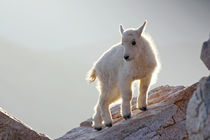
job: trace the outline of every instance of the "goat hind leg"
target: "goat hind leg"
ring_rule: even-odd
[[[100,107],[98,103],[97,104],[95,107],[95,114],[93,116],[93,125],[92,125],[94,129],[98,130],[99,132],[102,128],[102,120]]]

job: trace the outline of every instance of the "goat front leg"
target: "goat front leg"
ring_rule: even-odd
[[[131,116],[131,101],[132,95],[131,86],[131,82],[125,80],[121,82],[119,87],[120,89],[121,96],[122,98],[121,111],[122,115],[125,120],[129,119]]]
[[[148,90],[152,76],[153,75],[149,76],[148,76],[140,80],[139,93],[137,100],[137,108],[139,108],[141,110],[145,111],[147,110],[147,106]]]

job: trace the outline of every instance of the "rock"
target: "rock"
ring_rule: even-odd
[[[11,116],[5,111],[0,107],[0,139],[3,140],[37,140],[49,140],[50,138],[43,134],[40,134],[36,132],[31,128],[22,122]]]
[[[149,106],[147,111],[141,111],[138,109],[136,109],[136,97],[132,101],[132,117],[127,120],[123,120],[123,119],[120,113],[120,105],[114,105],[111,109],[112,116],[113,120],[113,126],[110,128],[105,128],[100,131],[94,130],[91,126],[91,118],[81,123],[79,127],[75,128],[68,132],[63,136],[56,140],[69,140],[74,139],[83,140],[87,140],[91,139],[94,140],[101,139],[99,140],[108,139],[123,139],[127,140],[146,139],[144,140],[151,139],[188,139],[188,134],[185,126],[186,120],[186,110],[188,102],[193,93],[196,89],[198,83],[186,88],[182,86],[175,86],[177,87],[169,86],[161,86],[150,91],[148,101]]]
[[[210,38],[209,40],[204,42],[202,46],[201,55],[200,57],[201,59],[208,69],[209,71],[210,69]]]
[[[186,123],[186,127],[189,134],[189,138],[193,140],[195,140],[200,139],[198,140],[210,139],[210,76],[207,78],[202,78],[199,83],[197,90],[194,93],[192,97],[189,102],[187,109],[187,114],[186,119],[187,117]]]

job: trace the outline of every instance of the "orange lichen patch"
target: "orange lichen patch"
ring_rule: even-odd
[[[116,119],[122,117],[120,113],[114,113],[116,114],[112,114],[112,119]]]
[[[123,117],[121,117],[113,120],[113,124],[115,124],[121,121],[122,119],[123,121]]]

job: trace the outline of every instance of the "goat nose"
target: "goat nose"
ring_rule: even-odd
[[[127,55],[123,57],[125,58],[123,59],[128,60],[129,58],[129,56]]]
[[[207,47],[208,46],[208,42],[206,40],[203,44],[204,47]]]

